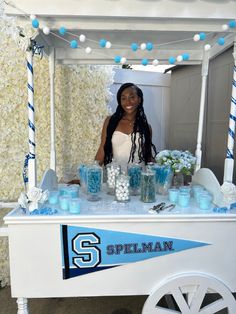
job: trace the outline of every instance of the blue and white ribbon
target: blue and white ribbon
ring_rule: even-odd
[[[234,160],[234,154],[233,152],[234,148],[235,134],[236,114],[236,44],[234,49],[235,51],[233,55],[235,60],[234,71],[233,75],[232,88],[231,104],[229,120],[228,136],[226,157],[224,167],[224,182],[232,182],[233,178]]]

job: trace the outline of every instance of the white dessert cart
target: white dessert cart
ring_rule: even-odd
[[[111,198],[104,195],[103,200],[97,206],[84,200],[81,215],[67,215],[60,212],[51,216],[33,216],[24,214],[18,209],[14,210],[3,219],[8,226],[12,296],[18,299],[18,314],[28,314],[27,298],[89,296],[133,295],[149,295],[143,307],[143,314],[162,313],[215,313],[226,307],[230,314],[236,313],[236,303],[232,293],[236,291],[236,277],[235,273],[236,255],[236,248],[231,242],[236,236],[236,213],[232,211],[226,213],[200,212],[193,203],[185,211],[177,207],[172,211],[164,211],[158,214],[150,214],[148,210],[150,205],[141,203],[138,199],[134,199],[127,205],[114,204]],[[43,1],[31,7],[27,1],[21,0],[16,4],[21,8],[21,12],[15,8],[9,9],[9,13],[20,15],[24,12],[42,15],[42,21],[52,29],[58,29],[59,23],[63,21],[69,30],[73,30],[78,22],[74,13],[78,8],[81,29],[88,33],[93,40],[110,32],[113,37],[119,34],[117,42],[125,44],[122,52],[134,63],[144,55],[142,51],[134,58],[127,48],[130,33],[134,31],[150,39],[156,37],[168,39],[177,47],[175,53],[179,54],[182,50],[178,44],[186,38],[186,31],[190,37],[202,29],[209,31],[209,40],[213,42],[216,32],[220,30],[222,22],[226,23],[232,16],[233,7],[230,1],[224,7],[215,5],[215,18],[208,19],[213,4],[205,3],[198,7],[199,3],[191,2],[192,8],[188,14],[184,11],[178,11],[179,1],[159,1],[158,12],[155,2],[150,2],[148,8],[140,1],[136,1],[131,10],[127,1],[114,2],[105,0],[93,5],[88,0],[73,6],[68,3],[59,7],[51,5],[46,13]],[[105,64],[115,54],[115,50],[107,52],[105,57],[100,53],[83,56],[81,51],[70,51],[54,36],[40,31],[35,39],[44,46],[49,55],[51,84],[51,109],[52,132],[51,159],[50,170],[46,173],[41,186],[50,190],[56,181],[56,166],[54,142],[54,60],[65,63],[77,62]],[[220,185],[209,169],[200,169],[201,161],[201,145],[205,92],[209,58],[213,57],[233,43],[234,38],[231,31],[225,38],[227,44],[223,47],[217,46],[209,52],[201,43],[187,44],[185,48],[192,57],[183,63],[202,63],[202,89],[196,154],[197,158],[197,171],[193,181],[203,184],[213,193],[215,203],[221,202]],[[36,185],[35,158],[29,158],[29,188]],[[229,154],[225,164],[225,181],[232,181],[233,163],[233,156]],[[165,308],[161,302],[164,296],[178,306],[178,310]],[[31,156],[34,156],[34,132],[29,130],[29,148]],[[218,296],[216,301],[205,304],[204,300],[207,293],[214,293]],[[169,49],[159,51],[163,63],[169,55]],[[33,104],[33,92],[29,87],[29,103]],[[87,270],[74,276],[70,274],[81,268]],[[231,153],[234,145],[229,137],[228,148]],[[178,31],[174,44],[173,27],[177,27]],[[28,55],[28,63],[32,66],[32,51]],[[230,119],[230,129],[234,128],[234,119]],[[29,118],[33,120],[33,112],[29,109]],[[107,7],[106,18],[102,8]],[[158,203],[164,200],[159,196]],[[30,73],[29,82],[33,81]],[[70,256],[70,249],[75,255]]]

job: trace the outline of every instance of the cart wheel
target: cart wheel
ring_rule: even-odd
[[[157,286],[153,293],[149,295],[143,307],[142,314],[169,314],[173,313],[194,314],[200,313],[201,314],[213,314],[223,309],[227,309],[229,314],[236,314],[236,302],[230,290],[220,281],[214,278],[204,274],[180,274],[182,275],[175,276],[169,279]],[[214,293],[214,297],[217,297],[217,300],[211,300],[206,303],[205,297],[207,293]],[[168,305],[165,305],[167,301]]]

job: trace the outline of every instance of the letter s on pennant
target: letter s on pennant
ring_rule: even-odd
[[[73,263],[76,267],[81,268],[88,268],[95,267],[100,264],[101,260],[101,252],[99,248],[92,244],[100,244],[100,238],[94,233],[84,233],[82,234],[77,234],[72,240],[72,249],[74,253],[76,253],[77,257],[73,257]]]

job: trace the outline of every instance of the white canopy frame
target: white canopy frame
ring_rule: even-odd
[[[126,57],[128,63],[137,64],[143,57],[153,61],[158,54],[159,64],[166,63],[170,56],[177,56],[186,53],[191,57],[176,64],[202,64],[202,82],[196,153],[197,160],[196,171],[201,168],[202,149],[201,149],[207,80],[209,60],[213,58],[234,44],[235,36],[235,29],[222,30],[222,24],[226,25],[230,20],[235,19],[236,3],[229,1],[185,1],[171,0],[149,1],[148,5],[143,1],[136,0],[132,3],[122,0],[114,2],[109,0],[100,0],[95,2],[91,0],[82,1],[78,4],[72,1],[60,1],[60,8],[56,4],[56,0],[51,1],[50,7],[46,6],[44,1],[38,2],[34,1],[29,4],[27,0],[19,0],[17,6],[8,6],[6,13],[20,17],[36,13],[41,26],[35,38],[38,44],[43,45],[45,53],[49,55],[51,111],[51,141],[50,168],[56,171],[54,91],[55,62],[66,64],[114,64],[114,56],[118,55]],[[68,43],[74,38],[79,38],[79,34],[85,34],[89,44],[92,49],[92,53],[86,55],[81,42],[79,49],[72,49]],[[150,51],[139,49],[135,53],[130,48],[130,44],[135,41],[151,42],[155,44],[158,40],[157,49]],[[102,38],[108,38],[112,43],[112,49],[104,49],[98,48],[98,41]],[[193,41],[193,35],[200,32],[205,32],[207,38],[205,42],[199,41]],[[63,25],[67,30],[68,37],[65,39],[58,35],[57,31]],[[29,182],[36,182],[36,172],[29,169]],[[223,34],[225,45],[216,44],[217,38]],[[45,24],[50,30],[48,35],[43,31]],[[233,166],[227,167],[232,178]],[[205,46],[206,42],[212,48],[207,50]],[[227,174],[224,180],[232,181]]]

